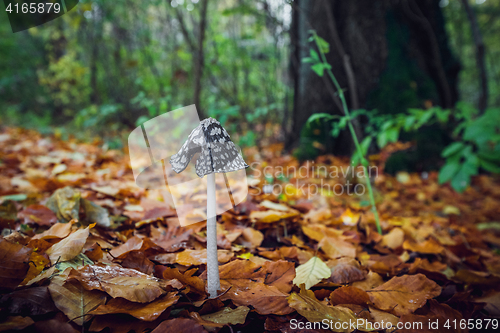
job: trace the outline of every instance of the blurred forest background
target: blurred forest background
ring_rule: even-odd
[[[99,136],[108,148],[122,148],[130,129],[157,115],[187,105],[195,103],[203,117],[212,116],[221,121],[240,146],[264,146],[274,142],[282,142],[301,159],[313,158],[319,154],[331,153],[349,155],[354,149],[349,133],[342,128],[337,129],[328,121],[307,122],[311,115],[318,113],[343,114],[332,83],[303,59],[310,56],[314,45],[308,39],[310,29],[314,30],[326,43],[326,58],[345,93],[350,110],[361,110],[353,121],[360,141],[371,134],[379,143],[365,141],[366,149],[373,153],[382,146],[399,140],[416,142],[416,147],[395,158],[393,169],[423,170],[441,168],[445,158],[460,150],[460,160],[466,159],[487,171],[499,172],[498,154],[489,156],[484,163],[471,157],[484,144],[497,154],[500,150],[498,126],[490,128],[498,118],[500,102],[500,0],[361,0],[351,1],[329,0],[169,0],[117,1],[83,0],[72,11],[58,19],[29,30],[13,34],[2,4],[0,18],[0,120],[2,124],[29,127],[63,136],[74,135],[86,140]],[[456,132],[457,126],[465,129],[475,121],[476,133],[491,136],[482,141],[470,133],[463,135]],[[410,131],[410,126],[397,125],[390,119],[399,116],[419,122],[418,130]],[[461,148],[443,155],[443,149],[458,140]],[[489,127],[487,131],[476,124],[478,119]]]

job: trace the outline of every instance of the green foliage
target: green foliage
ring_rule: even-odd
[[[368,124],[365,129],[366,136],[360,145],[361,153],[357,151],[353,154],[352,161],[353,165],[357,165],[361,162],[361,158],[366,154],[372,142],[376,142],[379,149],[384,148],[387,144],[397,142],[402,132],[416,132],[424,126],[429,126],[434,124],[445,125],[452,121],[458,123],[453,133],[455,141],[444,149],[440,155],[446,160],[439,174],[439,184],[449,182],[456,191],[461,192],[465,190],[470,183],[471,177],[478,174],[480,169],[494,173],[500,173],[500,109],[496,108],[487,109],[483,115],[478,115],[478,111],[466,103],[458,103],[455,110],[444,110],[439,107],[433,107],[426,110],[418,109],[409,109],[407,113],[395,115],[378,115],[375,110],[368,112],[364,110],[356,110],[351,113],[351,119],[347,116],[334,116],[327,114],[316,114],[310,117],[308,121],[309,125],[315,122],[324,121],[331,123],[331,135],[335,137],[339,135],[341,130],[345,129],[347,121],[362,115],[368,117]]]

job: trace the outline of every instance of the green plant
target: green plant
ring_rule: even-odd
[[[353,119],[347,105],[343,91],[336,78],[331,70],[331,66],[326,59],[325,54],[329,52],[329,45],[325,40],[318,36],[314,30],[310,30],[311,36],[308,41],[314,42],[319,52],[319,54],[313,49],[310,50],[310,57],[302,59],[303,62],[312,63],[311,68],[317,75],[323,77],[325,71],[333,83],[337,92],[338,96],[341,100],[344,116],[339,117],[339,124],[340,128],[344,128],[347,126],[350,132],[356,148],[356,152],[354,154],[362,166],[366,175],[370,174],[367,172],[368,162],[365,156],[368,148],[365,149],[366,143],[366,139],[360,144],[352,124]],[[372,208],[375,219],[378,232],[382,235],[382,229],[380,225],[379,215],[376,206],[373,189],[370,181],[367,181],[367,187]],[[354,116],[358,115],[353,113]]]
[[[356,110],[351,113],[352,119],[362,115],[367,117],[368,123],[365,129],[366,135],[360,145],[365,155],[372,142],[376,140],[377,146],[381,149],[389,143],[398,141],[401,132],[412,132],[417,131],[423,126],[428,126],[434,124],[440,124],[444,126],[451,122],[456,122],[457,126],[452,134],[455,141],[444,149],[441,156],[446,159],[444,165],[440,170],[438,180],[440,184],[449,182],[456,191],[462,192],[469,186],[471,177],[478,174],[480,168],[493,173],[500,173],[500,109],[496,108],[488,109],[480,117],[478,111],[466,103],[458,103],[454,111],[433,107],[425,110],[421,109],[409,109],[407,113],[395,115],[378,115],[376,111]],[[315,114],[309,118],[309,122],[322,120],[330,122],[332,127],[331,135],[337,137],[346,126],[347,122],[345,117],[326,114]],[[353,154],[352,162],[355,166],[360,162],[358,154]]]

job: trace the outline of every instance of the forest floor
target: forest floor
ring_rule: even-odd
[[[500,180],[484,175],[476,176],[463,194],[456,193],[447,185],[438,185],[436,172],[417,174],[400,173],[393,177],[383,173],[384,152],[371,158],[378,171],[374,182],[383,235],[377,233],[373,215],[366,204],[366,195],[347,194],[347,183],[363,185],[366,177],[348,172],[348,160],[324,155],[303,169],[305,173],[288,174],[273,181],[287,190],[283,193],[263,193],[264,177],[249,177],[249,199],[218,217],[218,255],[222,293],[217,299],[208,299],[206,291],[206,223],[202,222],[183,227],[179,226],[175,210],[164,202],[160,190],[145,190],[136,186],[126,152],[102,150],[97,144],[80,143],[17,128],[5,128],[0,131],[0,224],[3,231],[0,240],[0,331],[15,330],[22,332],[149,332],[262,332],[304,332],[370,330],[383,322],[387,331],[395,330],[398,324],[406,327],[396,332],[455,332],[498,327],[500,306]],[[272,145],[259,152],[255,147],[244,150],[248,164],[254,164],[248,174],[258,176],[264,168],[276,172],[301,167],[293,157],[282,154],[280,145]],[[324,321],[321,326],[310,323]]]

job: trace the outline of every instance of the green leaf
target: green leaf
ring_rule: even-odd
[[[25,194],[12,194],[14,195],[9,195],[1,196],[0,198],[0,202],[6,201],[7,200],[18,201],[22,201],[27,199],[27,195]]]
[[[363,156],[364,155],[366,155],[373,138],[370,136],[369,136],[365,138],[364,139],[360,144]]]
[[[487,160],[481,159],[480,160],[480,166],[484,169],[490,172],[495,173],[500,173],[500,166]]]
[[[317,52],[315,50],[311,49],[310,52],[310,54],[311,58],[317,62],[321,61],[320,60],[319,56]]]
[[[414,116],[407,116],[405,120],[404,126],[404,130],[407,131],[409,131],[412,127],[416,120],[416,117]]]
[[[418,128],[425,124],[427,124],[432,117],[434,113],[434,108],[431,108],[431,109],[424,111],[422,115],[421,114],[415,126]]]
[[[311,63],[316,62],[310,57],[306,57],[302,59],[302,63]]]
[[[387,145],[388,141],[388,135],[387,131],[383,131],[379,133],[377,137],[377,144],[380,149],[381,149]]]
[[[319,76],[322,77],[324,73],[325,67],[323,63],[318,63],[312,66],[311,65],[311,69]]]
[[[451,185],[457,192],[461,193],[467,188],[470,183],[470,175],[469,175],[467,170],[467,166],[464,167],[465,163],[462,166],[452,179],[451,181]]]
[[[461,142],[454,142],[445,148],[441,154],[442,157],[446,158],[451,156],[459,152],[465,148],[464,144]]]
[[[399,137],[399,128],[391,128],[386,131],[387,133],[387,138],[389,142],[397,142],[397,141]]]
[[[459,169],[460,168],[460,164],[456,163],[446,163],[441,169],[439,173],[438,180],[438,184],[442,184],[452,179]]]
[[[316,41],[320,50],[325,54],[329,53],[329,43],[327,42],[322,38],[318,36],[316,36]]]

